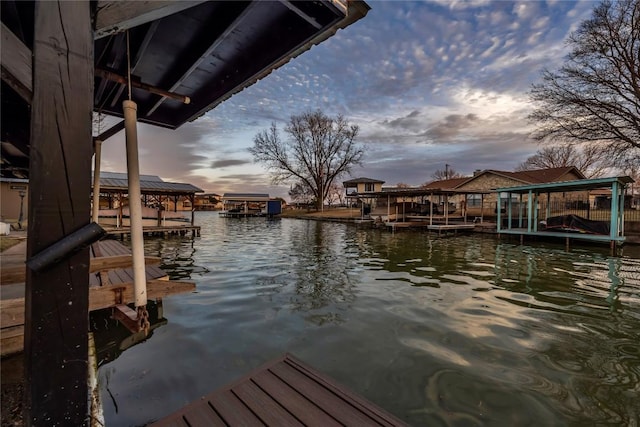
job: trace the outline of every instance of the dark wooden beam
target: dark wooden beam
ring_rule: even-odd
[[[1,25],[1,59],[2,79],[10,86],[26,101],[30,104],[32,95],[32,56],[31,51],[3,22]]]
[[[318,23],[316,19],[303,12],[300,8],[295,5],[290,1],[286,0],[279,0],[284,5],[290,10],[295,13],[302,18],[316,29],[321,29],[322,25]]]
[[[186,104],[190,104],[190,97],[178,94],[150,85],[132,79],[130,83],[132,87],[135,87],[149,92],[176,100]],[[118,74],[110,71],[96,68],[95,71],[95,75],[108,80],[119,83],[126,86],[128,83],[127,77]]]
[[[111,1],[99,0],[96,15],[96,31],[95,35],[96,39],[150,22],[170,15],[195,6],[204,2],[204,0],[174,1]]]
[[[200,65],[204,61],[208,60],[212,52],[225,42],[228,37],[234,32],[247,16],[252,9],[255,8],[257,3],[254,2],[247,6],[221,34],[208,46],[200,54],[196,60],[190,63],[190,64],[178,79],[174,82],[168,90],[170,92],[177,90],[180,86]],[[163,96],[144,114],[148,117],[152,115],[156,110],[168,97]]]
[[[91,189],[91,118],[93,102],[93,33],[91,23],[90,2],[36,1],[33,59],[33,94],[31,118],[31,131],[29,205],[29,219],[27,246],[28,259],[89,223],[91,216],[89,197]],[[88,416],[87,388],[88,352],[88,321],[89,249],[85,248],[41,272],[27,271],[25,307],[25,421],[27,425],[86,425]]]
[[[124,129],[124,120],[122,120],[111,127],[97,136],[93,138],[95,142],[95,140],[105,141],[119,132]]]
[[[141,58],[143,57],[158,27],[160,21],[157,20],[152,22],[148,29],[142,42],[131,65],[131,74],[135,74],[136,70]],[[120,98],[126,86],[124,85],[120,85],[112,99],[110,106],[113,107],[119,102],[121,102]]]

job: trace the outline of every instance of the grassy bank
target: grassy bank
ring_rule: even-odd
[[[4,252],[5,250],[10,248],[16,245],[22,241],[23,240],[15,238],[8,236],[0,236],[0,252]]]

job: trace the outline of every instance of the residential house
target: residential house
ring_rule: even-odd
[[[0,180],[0,221],[11,223],[16,223],[26,221],[28,214],[28,187],[29,183],[28,179],[16,178],[8,178],[2,177]]]
[[[196,194],[194,202],[194,209],[197,211],[202,211],[219,210],[223,209],[223,204],[221,200],[221,196],[217,194],[213,193],[206,193],[204,194]]]
[[[572,166],[567,167],[551,168],[515,172],[495,170],[477,170],[472,177],[459,178],[430,182],[425,188],[456,190],[462,193],[469,190],[484,191],[490,192],[492,189],[533,184],[578,180],[586,178],[578,169]],[[496,208],[497,194],[474,194],[460,195],[449,199],[461,207],[462,201],[469,214],[477,213],[481,208],[489,206],[491,210],[485,214],[493,214]],[[562,196],[562,201],[579,203],[583,199],[588,200],[588,196],[576,194]],[[501,206],[506,205],[506,200],[501,200]]]
[[[343,182],[343,187],[345,188],[347,200],[350,204],[354,203],[359,199],[361,203],[366,204],[368,209],[375,208],[377,199],[373,194],[374,193],[382,191],[382,186],[385,181],[363,177],[352,179]],[[372,197],[367,197],[367,193],[371,193]]]

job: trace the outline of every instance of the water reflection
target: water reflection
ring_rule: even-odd
[[[105,412],[109,425],[139,425],[157,418],[242,375],[267,360],[288,351],[413,425],[634,425],[640,413],[640,260],[640,248],[625,247],[621,256],[610,257],[607,248],[577,246],[567,253],[562,245],[547,244],[520,246],[481,236],[459,236],[440,239],[426,233],[368,230],[341,224],[284,219],[280,221],[222,219],[208,212],[195,217],[203,227],[201,239],[146,243],[167,258],[163,264],[196,281],[198,293],[167,298],[163,305],[169,322],[155,331],[155,336],[101,367],[101,377],[120,404],[118,410],[106,403]]]
[[[196,250],[195,246],[198,239],[186,236],[170,236],[163,238],[145,238],[145,253],[161,257],[163,261],[160,267],[169,274],[170,280],[176,280],[189,279],[192,274],[205,274],[208,270],[201,266],[196,265],[194,261],[194,257]]]
[[[148,301],[147,306],[149,317],[150,326],[148,335],[143,331],[132,334],[126,327],[112,317],[111,309],[106,309],[90,312],[90,330],[94,335],[94,340],[96,348],[96,355],[98,367],[108,363],[116,359],[126,350],[133,346],[152,338],[155,329],[167,324],[167,320],[163,316],[163,309],[162,300],[156,301]]]
[[[295,292],[291,298],[290,310],[305,313],[308,320],[319,325],[329,322],[339,322],[343,321],[342,313],[348,309],[356,297],[354,286],[349,274],[349,270],[353,263],[346,252],[342,233],[339,226],[323,222],[311,221],[305,223],[302,232],[290,234],[288,243],[292,256],[292,265],[291,278],[294,283]]]

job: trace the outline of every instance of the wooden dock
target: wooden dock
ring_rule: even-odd
[[[406,426],[403,422],[372,403],[348,390],[331,379],[311,368],[289,354],[266,364],[239,380],[209,394],[151,425],[157,427],[242,426],[320,426],[324,427],[341,426]]]
[[[103,240],[92,245],[90,252],[89,297],[89,311],[112,307],[120,303],[126,304],[134,301],[132,259],[130,250],[116,240]],[[25,302],[25,279],[26,267],[24,263],[26,255],[26,241],[22,248],[16,247],[16,254],[20,261],[12,260],[13,265],[8,264],[3,252],[0,293],[0,354],[4,356],[22,351],[24,342]],[[146,267],[147,291],[148,298],[152,300],[179,293],[189,292],[195,289],[195,285],[189,282],[169,281],[166,272],[159,268],[160,258],[154,257],[145,257]]]
[[[143,234],[147,236],[158,236],[179,235],[184,236],[190,234],[194,237],[200,236],[201,227],[193,225],[179,225],[177,226],[147,226],[143,227]],[[130,227],[104,227],[108,236],[117,237],[123,239],[130,236]]]
[[[437,232],[439,236],[443,233],[453,232],[454,234],[465,231],[474,231],[476,224],[470,223],[460,223],[438,224],[433,224],[428,221],[410,220],[412,221],[398,222],[387,222],[384,224],[393,231],[403,228],[425,228],[430,231]]]
[[[442,232],[443,233],[452,232],[455,234],[460,231],[460,232],[465,231],[473,231],[475,228],[475,224],[449,224],[445,225],[439,224],[434,224],[427,227],[429,231],[437,231],[440,236]]]

